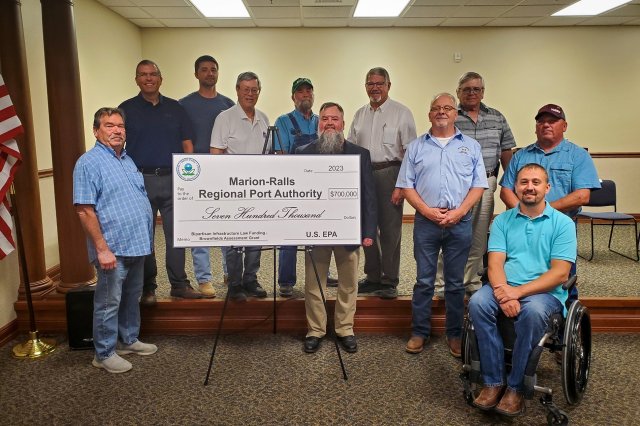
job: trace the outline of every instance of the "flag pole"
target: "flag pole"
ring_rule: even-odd
[[[20,264],[23,277],[29,315],[30,328],[29,335],[29,339],[23,343],[16,344],[13,349],[13,355],[15,358],[22,359],[28,358],[33,359],[45,356],[53,352],[56,347],[56,341],[52,339],[39,338],[36,324],[27,265],[26,267],[25,253],[24,249],[17,205],[15,201],[15,189],[12,183],[10,191],[11,209],[14,218],[16,231],[17,243],[19,254]]]

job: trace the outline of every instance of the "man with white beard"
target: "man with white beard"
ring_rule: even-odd
[[[318,140],[296,150],[296,154],[348,154],[360,156],[362,246],[369,247],[373,244],[377,227],[376,195],[369,151],[344,139],[344,109],[337,103],[329,102],[322,105],[319,112]],[[326,290],[327,273],[332,252],[334,256],[338,272],[338,286],[336,298],[334,320],[335,332],[339,342],[345,351],[352,353],[357,351],[357,343],[353,331],[354,317],[356,309],[359,245],[350,246],[317,246],[311,249],[323,290]],[[308,330],[304,343],[304,352],[313,353],[317,351],[326,332],[327,316],[311,259],[308,252],[305,256],[305,305]]]

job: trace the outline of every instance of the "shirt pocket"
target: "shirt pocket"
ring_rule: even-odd
[[[551,182],[552,187],[554,186],[557,188],[562,188],[564,193],[567,194],[571,192],[571,184],[572,170],[561,166],[549,166],[549,174]]]
[[[473,173],[474,167],[472,159],[469,155],[461,153],[457,153],[454,160],[455,162],[455,169],[460,175],[465,176],[471,176]]]
[[[398,138],[398,128],[385,126],[383,129],[383,144],[386,145],[391,146],[395,146],[397,142]]]

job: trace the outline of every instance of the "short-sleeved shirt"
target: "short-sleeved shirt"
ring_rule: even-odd
[[[119,107],[125,111],[126,143],[127,151],[138,167],[151,168],[172,168],[172,153],[183,153],[182,141],[194,139],[190,120],[186,113],[176,100],[160,95],[158,104],[154,105],[139,94],[138,95],[121,103]]]
[[[253,122],[248,118],[246,114],[238,104],[219,114],[213,128],[210,143],[210,147],[226,150],[226,154],[261,154],[263,150],[266,136],[268,132],[269,122],[267,116],[256,108]],[[267,150],[270,148],[270,140]]]
[[[543,214],[535,218],[530,218],[520,212],[519,205],[497,216],[492,224],[489,238],[488,251],[506,253],[504,268],[508,284],[514,286],[526,284],[536,279],[550,269],[552,259],[568,261],[572,263],[576,261],[577,247],[576,230],[574,222],[567,216],[550,206],[547,201]],[[567,298],[567,291],[560,285],[549,292],[564,305]]]
[[[505,117],[497,110],[486,106],[481,102],[477,122],[474,122],[468,114],[459,105],[458,110],[458,116],[455,123],[456,127],[464,134],[478,141],[482,149],[482,153],[485,169],[489,172],[495,170],[498,165],[502,151],[509,150],[516,146],[514,137]]]
[[[348,140],[370,151],[373,164],[391,161],[402,161],[407,145],[417,137],[415,121],[411,112],[408,108],[400,103],[389,98],[375,110],[370,104],[362,106],[355,114],[350,129]]]
[[[194,92],[179,100],[180,105],[184,108],[191,121],[194,133],[193,145],[195,153],[209,153],[211,134],[214,123],[218,115],[223,111],[235,105],[235,102],[229,98],[219,93],[214,98],[208,98],[204,97],[197,92]]]
[[[535,143],[528,146],[516,152],[502,178],[500,185],[511,190],[515,191],[515,183],[517,172],[525,165],[529,163],[535,163],[544,167],[549,175],[550,191],[547,195],[546,201],[553,202],[579,189],[597,189],[601,187],[594,163],[587,151],[564,138],[560,143],[547,153]],[[581,210],[577,209],[566,214],[573,218]]]
[[[483,163],[480,146],[476,140],[462,134],[457,128],[455,134],[451,140],[444,146],[429,133],[423,135],[411,142],[406,152],[395,187],[415,189],[426,204],[430,207],[453,209],[458,208],[463,202],[471,188],[488,188],[488,183]]]
[[[97,141],[94,147],[80,157],[76,163],[73,174],[73,205],[93,205],[104,238],[111,252],[116,256],[143,256],[151,253],[153,244],[153,224],[151,207],[145,190],[143,177],[126,151],[123,149],[119,158],[113,149]],[[89,259],[92,263],[98,257],[92,240],[87,238]]]
[[[276,145],[275,150],[281,150],[288,153],[292,153],[292,147],[294,147],[294,141],[297,132],[288,114],[283,114],[277,119],[275,124],[279,131],[281,148]],[[303,116],[298,110],[294,110],[292,113],[302,135],[309,135],[311,140],[317,139],[318,123],[319,116],[313,113],[312,113],[308,119]]]

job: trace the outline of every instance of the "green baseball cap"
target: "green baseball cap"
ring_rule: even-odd
[[[310,79],[300,77],[302,78],[298,78],[293,82],[292,87],[292,94],[296,92],[300,86],[305,85],[305,84],[309,86],[313,89],[313,85]]]

